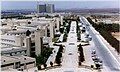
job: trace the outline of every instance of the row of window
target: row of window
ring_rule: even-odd
[[[20,66],[24,66],[25,64],[20,64],[20,62],[16,62],[15,64],[15,68],[20,68]],[[12,64],[14,68],[14,63],[10,63],[10,64],[1,65],[1,67],[3,67],[12,66]],[[34,61],[32,62],[30,62],[26,63],[26,65],[33,64],[36,62]]]
[[[26,50],[22,51],[20,51],[8,53],[1,53],[1,55],[6,55],[10,56],[21,55],[26,55]]]
[[[9,35],[22,35],[27,33],[17,33],[15,34],[6,34]],[[30,33],[34,34],[34,32],[32,32]]]
[[[14,40],[2,39],[0,40],[5,41],[12,42],[16,43],[15,42]]]
[[[13,56],[19,54],[24,54],[22,55],[26,54],[26,51],[20,51],[18,52],[10,53],[10,56]]]
[[[1,43],[1,45],[11,46],[15,46],[11,44]]]
[[[9,35],[22,35],[27,33],[17,33],[15,34],[6,34]]]

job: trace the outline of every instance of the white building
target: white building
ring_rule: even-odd
[[[27,48],[25,47],[1,47],[1,55],[6,56],[17,56],[22,55],[27,56]]]
[[[59,29],[61,18],[57,17],[51,18],[47,18],[43,17],[39,18],[34,17],[31,19],[19,19],[19,20],[17,19],[11,20],[11,23],[13,23],[10,27],[8,24],[4,26],[3,25],[1,29],[3,32],[3,34],[1,38],[1,43],[2,47],[20,46],[22,47],[23,46],[27,48],[27,52],[26,52],[28,56],[35,55],[37,55],[41,53],[42,45],[45,43],[51,43],[53,38],[57,31],[59,31]],[[26,32],[28,29],[31,33],[30,36],[26,36]],[[4,19],[3,22],[4,24]],[[6,28],[8,27],[9,29]],[[7,23],[6,21],[5,23]],[[28,23],[29,22],[31,23]],[[46,41],[43,41],[44,40]]]
[[[1,63],[1,70],[4,71],[8,70],[9,69],[17,69],[19,72],[19,69],[24,69],[22,70],[36,67],[36,62],[35,58],[33,58],[25,56],[1,56],[1,61],[0,59]]]
[[[8,35],[4,34],[6,35],[1,35],[0,45],[1,47],[5,47],[18,46],[23,46],[23,38],[21,36],[17,35],[16,36],[14,35]]]

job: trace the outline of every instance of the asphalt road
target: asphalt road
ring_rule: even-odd
[[[107,69],[108,67],[110,71],[113,72],[113,71],[116,72],[120,72],[120,65],[116,58],[113,56],[107,48],[108,48],[101,40],[99,37],[100,34],[98,33],[93,32],[95,31],[88,21],[87,21],[85,17],[81,17],[80,19],[85,26],[86,24],[86,28],[89,32],[92,37],[92,39],[95,44],[96,48],[95,48],[99,55],[98,56],[102,59],[104,64],[105,64],[106,67],[107,65]]]

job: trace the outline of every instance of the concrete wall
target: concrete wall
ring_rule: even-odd
[[[17,36],[15,39],[17,47],[18,46],[23,46],[23,38],[21,36]]]
[[[26,38],[25,39],[25,46],[27,49],[27,50],[26,54],[27,52],[27,56],[31,56],[30,52],[31,54],[31,39],[32,38],[28,37]]]
[[[54,29],[53,25],[54,27],[54,22],[51,21],[50,24],[50,42],[52,42],[52,40],[54,37]]]
[[[37,55],[41,54],[42,44],[42,40],[41,40],[44,34],[44,31],[42,30],[37,30],[35,33],[35,54]]]
[[[62,26],[63,24],[63,16],[60,16],[60,20]]]

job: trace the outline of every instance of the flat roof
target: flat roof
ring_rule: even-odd
[[[25,47],[1,47],[1,54],[3,54],[13,52],[24,51],[28,49]]]
[[[5,35],[1,35],[1,40],[4,39],[15,40],[15,39],[17,36],[8,35],[4,34]]]
[[[1,65],[10,64],[10,63],[19,62],[19,60],[10,56],[1,56]]]
[[[21,55],[19,56],[11,56],[18,59],[19,61],[20,59],[21,64],[26,63],[27,63],[31,62],[36,61],[35,58],[30,57]]]
[[[34,60],[36,59],[31,57],[20,55],[22,56],[1,56],[1,65],[10,64],[11,63],[20,62],[20,64],[32,62],[36,61]]]

